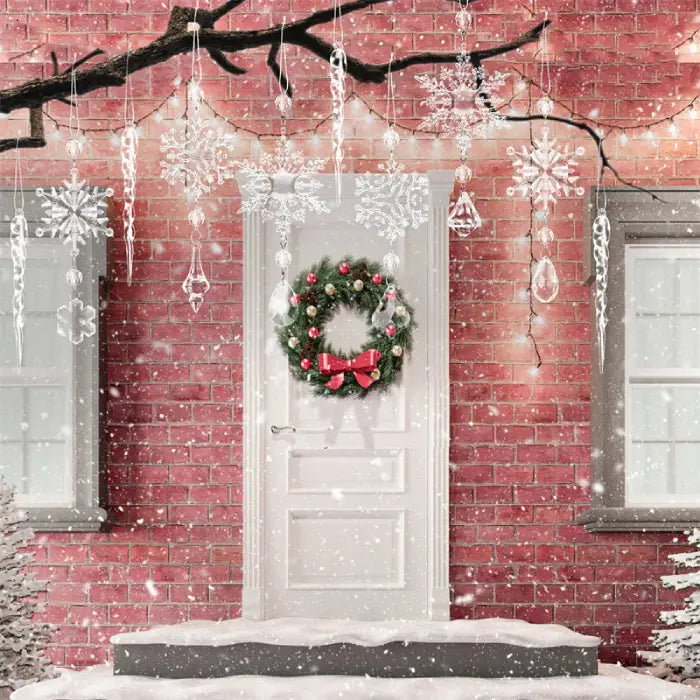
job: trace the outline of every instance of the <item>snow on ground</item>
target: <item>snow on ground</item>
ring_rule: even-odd
[[[11,696],[11,700],[125,700],[209,700],[232,700],[239,697],[248,700],[363,700],[494,700],[700,700],[700,692],[686,686],[665,682],[647,675],[633,673],[621,667],[601,664],[599,676],[574,678],[522,679],[442,678],[438,679],[383,679],[363,677],[323,676],[285,678],[257,676],[244,676],[204,680],[161,680],[130,676],[113,676],[111,666],[97,666],[81,672],[65,671],[60,678],[21,688]]]
[[[218,622],[192,621],[174,625],[163,626],[140,632],[117,634],[110,640],[114,644],[157,644],[219,646],[248,642],[256,642],[292,646],[319,646],[342,642],[365,646],[377,646],[395,641],[484,643],[491,642],[528,647],[554,647],[559,646],[598,647],[599,638],[580,634],[560,625],[534,624],[519,620],[494,618],[480,620],[426,621],[373,621],[282,618],[259,621],[238,618]]]

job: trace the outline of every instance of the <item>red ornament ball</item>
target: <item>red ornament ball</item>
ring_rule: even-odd
[[[394,337],[397,331],[397,329],[395,325],[391,323],[386,326],[385,331],[387,336],[390,337]]]
[[[312,365],[311,361],[307,358],[303,358],[300,363],[300,365],[301,369],[307,371],[310,369]]]
[[[314,339],[318,338],[319,334],[319,331],[317,327],[312,327],[308,330],[308,334],[309,338]]]
[[[340,274],[345,275],[349,274],[350,270],[349,264],[347,263],[342,263],[338,265],[338,270]]]
[[[306,282],[310,285],[314,285],[317,281],[317,277],[315,273],[311,272],[309,272],[306,278]]]
[[[378,285],[382,283],[382,275],[378,273],[376,273],[372,275],[372,282],[373,284]]]

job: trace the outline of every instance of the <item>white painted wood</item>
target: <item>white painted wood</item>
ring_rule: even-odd
[[[404,365],[400,384],[385,394],[374,394],[363,400],[318,397],[292,379],[267,314],[268,299],[280,275],[272,259],[279,244],[272,225],[263,225],[257,216],[246,217],[244,233],[244,426],[244,576],[243,615],[255,619],[282,617],[351,617],[359,619],[449,619],[448,557],[448,471],[449,405],[448,354],[448,231],[446,221],[453,174],[437,173],[430,175],[432,195],[430,222],[417,231],[411,231],[396,247],[402,261],[398,282],[416,311],[415,348]],[[331,214],[312,216],[292,233],[289,249],[294,258],[289,277],[327,255],[336,261],[348,254],[382,260],[387,242],[354,223],[353,176],[345,176],[341,206],[334,206],[333,177],[323,176],[325,198],[333,208]],[[296,432],[271,433],[271,425],[296,427]]]

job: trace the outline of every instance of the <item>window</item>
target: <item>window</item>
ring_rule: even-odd
[[[0,191],[0,374],[0,472],[8,482],[16,487],[18,504],[28,512],[30,525],[37,530],[97,530],[105,519],[105,513],[99,506],[99,404],[98,337],[94,336],[75,347],[56,333],[56,308],[68,300],[70,293],[64,277],[71,265],[70,249],[59,240],[33,237],[42,210],[33,193],[27,192],[25,210],[29,225],[25,290],[24,364],[18,371],[12,315],[12,269],[9,239],[9,220],[13,214],[12,191]],[[99,277],[105,265],[105,241],[90,241],[81,254],[78,264],[83,274],[82,298],[99,308]]]
[[[679,530],[700,522],[700,233],[698,229],[700,192],[693,189],[656,190],[663,202],[652,202],[647,194],[617,189],[609,194],[608,214],[611,222],[611,233],[608,305],[609,317],[605,372],[601,375],[596,361],[592,369],[591,425],[591,508],[578,519],[590,530]],[[597,347],[591,355],[597,358]]]

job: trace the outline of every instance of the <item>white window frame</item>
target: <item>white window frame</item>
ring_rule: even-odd
[[[106,511],[100,507],[101,496],[100,421],[100,336],[98,323],[98,333],[77,346],[70,345],[72,363],[63,371],[27,367],[25,372],[19,372],[11,365],[0,369],[0,385],[25,388],[33,386],[53,386],[34,379],[54,380],[54,386],[65,386],[71,399],[66,402],[66,423],[70,428],[71,438],[65,442],[67,478],[72,485],[68,499],[54,501],[40,500],[18,493],[17,503],[28,515],[27,525],[36,530],[53,531],[95,531],[100,529],[107,520]],[[83,281],[81,298],[100,310],[100,282],[106,271],[106,245],[103,239],[97,241],[89,239],[78,258],[78,267],[83,274]],[[70,253],[60,240],[35,237],[34,233],[43,211],[33,189],[25,192],[25,214],[28,220],[30,240],[27,249],[27,266],[39,259],[54,259]],[[12,191],[0,188],[0,210],[3,214],[0,224],[0,264],[7,264],[10,258],[9,223],[13,212]],[[59,343],[69,343],[66,339],[57,335],[49,341]],[[31,289],[25,289],[25,294],[31,294]],[[57,298],[57,306],[64,302]]]
[[[625,406],[632,406],[632,386],[645,386],[659,388],[672,388],[696,386],[700,392],[700,367],[690,368],[634,368],[632,362],[634,346],[635,316],[632,308],[627,308],[625,324]],[[635,297],[635,285],[634,264],[637,260],[650,259],[678,260],[683,258],[700,260],[700,244],[692,245],[668,245],[635,243],[625,245],[625,306]],[[700,494],[691,500],[683,501],[678,496],[668,495],[659,495],[653,500],[632,501],[628,492],[626,478],[625,485],[625,503],[627,507],[700,507]],[[630,454],[632,445],[632,424],[631,411],[625,411],[625,454]],[[669,444],[673,445],[674,441],[670,439]]]
[[[630,188],[611,188],[608,192],[607,213],[611,223],[608,287],[608,317],[605,370],[600,373],[598,361],[598,343],[595,321],[595,305],[591,301],[591,493],[590,508],[579,515],[577,521],[589,531],[679,531],[696,526],[700,519],[700,506],[696,503],[669,502],[661,497],[653,503],[630,503],[627,498],[626,459],[630,444],[628,410],[631,384],[660,377],[672,384],[683,383],[683,379],[700,382],[700,370],[670,370],[661,374],[657,369],[629,372],[629,349],[631,345],[631,323],[627,323],[628,313],[626,301],[629,293],[628,266],[632,248],[648,250],[658,258],[660,251],[668,251],[669,257],[678,257],[678,251],[700,246],[699,210],[696,203],[700,198],[700,189],[688,187],[652,188],[657,198]],[[591,205],[583,224],[590,243],[590,225],[596,201],[591,196]],[[590,254],[584,262],[590,284],[595,280],[591,245]]]

